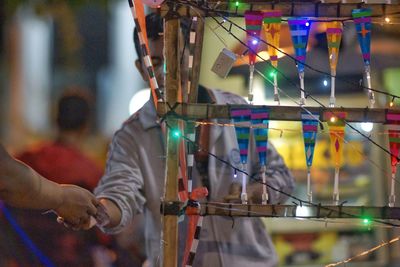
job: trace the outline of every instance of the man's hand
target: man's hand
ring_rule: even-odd
[[[93,222],[91,225],[91,216],[95,216],[97,212],[97,207],[99,203],[95,196],[87,190],[77,186],[73,185],[61,185],[61,204],[54,210],[59,217],[57,221],[75,230],[83,229],[87,230],[93,226]]]

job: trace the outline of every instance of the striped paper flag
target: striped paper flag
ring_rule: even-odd
[[[341,40],[343,29],[342,23],[338,21],[333,21],[331,22],[327,22],[326,25],[327,29],[326,32],[328,47],[329,58],[331,73],[332,75],[336,75],[336,70],[338,59],[339,51]]]
[[[231,118],[232,118],[235,124],[235,130],[240,152],[241,164],[246,165],[247,163],[248,153],[249,141],[250,127],[249,129],[251,117],[251,110],[246,108],[232,108],[230,111]]]
[[[269,112],[269,108],[259,108],[251,110],[251,124],[254,129],[254,135],[256,146],[257,151],[259,156],[260,164],[265,166],[267,162],[267,154],[268,140]]]
[[[307,167],[311,167],[312,166],[315,144],[318,130],[319,118],[319,114],[317,113],[310,114],[308,113],[303,113],[301,114],[302,124],[303,134],[305,149],[306,161]]]
[[[305,18],[289,18],[288,21],[295,53],[295,58],[299,61],[297,64],[298,72],[304,72],[304,65],[301,63],[305,63],[306,59],[306,52],[307,46],[310,27],[309,21]]]
[[[249,54],[249,63],[250,65],[254,65],[256,61],[256,53],[258,48],[260,35],[262,27],[263,17],[263,13],[260,11],[245,11],[245,21],[247,36],[247,45],[252,49],[248,51]]]

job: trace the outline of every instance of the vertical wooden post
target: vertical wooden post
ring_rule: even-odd
[[[166,62],[166,79],[165,83],[166,87],[166,101],[171,107],[175,104],[178,98],[178,93],[180,85],[180,71],[178,57],[178,39],[179,19],[175,18],[166,18],[164,26],[164,54]],[[167,144],[166,165],[164,201],[169,202],[178,201],[178,142],[179,138],[173,136],[173,132],[167,126]],[[176,215],[164,215],[163,222],[163,267],[177,267],[178,263],[177,259],[178,243],[178,219]],[[176,118],[167,118],[168,125],[173,129],[178,129],[178,124]]]

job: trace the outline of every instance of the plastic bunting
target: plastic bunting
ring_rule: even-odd
[[[397,164],[399,163],[398,159],[400,150],[400,114],[394,113],[386,113],[386,122],[388,130],[389,136],[389,141],[390,151],[392,155],[391,158],[391,170],[392,172],[391,187],[389,199],[389,206],[392,207],[395,205],[395,185],[397,168]]]
[[[331,152],[334,158],[335,170],[334,186],[333,195],[333,201],[335,205],[339,205],[339,173],[340,167],[342,163],[343,145],[345,130],[345,120],[347,116],[347,112],[335,112],[334,114],[331,112],[326,112],[324,117],[327,118],[327,122],[329,127],[330,140],[331,146]]]
[[[370,62],[370,57],[371,57],[370,53],[371,31],[371,9],[367,8],[360,9],[353,9],[352,14],[353,19],[356,29],[359,43],[363,57],[366,77],[367,81],[367,88],[371,88]],[[368,90],[369,99],[371,108],[374,105],[375,101],[374,93],[370,90]]]
[[[271,63],[273,67],[278,68],[278,57],[277,52],[278,52],[276,48],[279,48],[281,25],[281,20],[282,12],[279,10],[263,10],[264,14],[263,24],[263,28],[265,35],[266,40],[268,44],[273,44],[268,46],[268,52]],[[278,105],[280,105],[280,101],[278,91],[277,74],[274,70],[273,74],[274,80],[274,101],[278,102]]]
[[[295,57],[297,61],[297,65],[300,81],[301,94],[300,103],[301,105],[305,105],[304,82],[304,68],[305,70],[304,64],[306,60],[306,52],[307,46],[310,27],[310,22],[305,18],[289,18],[288,21],[295,53]]]
[[[235,126],[236,135],[239,147],[240,157],[241,162],[240,169],[246,173],[247,162],[248,156],[249,138],[250,128],[251,110],[246,108],[232,108],[230,111],[231,118],[233,119]],[[241,173],[242,177],[242,188],[241,199],[243,204],[247,204],[248,201],[246,188],[247,180],[247,176],[243,173]]]
[[[249,76],[249,88],[248,99],[251,105],[253,101],[253,82],[254,70],[256,59],[257,52],[259,44],[260,35],[262,27],[263,17],[263,13],[260,11],[245,11],[245,21],[247,36],[247,46],[250,48],[248,52],[249,58],[250,73]]]
[[[334,108],[335,104],[335,83],[336,71],[339,53],[339,51],[343,29],[342,22],[336,21],[326,22],[326,32],[328,48],[330,66],[331,80],[331,93],[329,106]]]
[[[254,130],[254,137],[261,167],[261,171],[263,187],[262,200],[262,204],[267,204],[268,198],[267,188],[266,183],[266,174],[267,158],[268,138],[269,116],[269,108],[255,108],[251,110],[251,123]]]
[[[305,152],[307,168],[307,189],[308,201],[312,203],[311,177],[310,170],[312,165],[315,145],[318,131],[319,117],[319,113],[311,113],[313,114],[305,113],[301,114],[303,134],[305,148]]]

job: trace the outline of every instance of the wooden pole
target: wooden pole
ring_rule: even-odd
[[[230,118],[230,108],[269,108],[269,120],[296,121],[301,121],[301,114],[306,110],[313,113],[319,113],[321,122],[329,120],[331,116],[339,112],[347,112],[347,116],[346,121],[351,122],[361,122],[384,123],[386,122],[386,112],[396,113],[400,113],[400,109],[388,109],[376,108],[372,109],[368,108],[344,108],[312,107],[304,106],[306,107],[292,106],[272,106],[250,105],[227,105],[205,104],[193,104],[181,103],[175,106],[174,112],[178,115],[191,120],[221,118]],[[158,112],[159,116],[164,116],[166,107],[164,103],[160,103],[160,108],[158,108]],[[168,107],[166,110],[169,111]]]
[[[166,18],[164,28],[164,50],[166,62],[166,103],[172,107],[177,101],[178,97],[178,92],[180,85],[180,71],[178,57],[178,39],[179,19],[175,18]],[[177,119],[168,119],[167,136],[167,143],[165,183],[164,201],[167,203],[179,200],[178,199],[178,153],[177,151],[179,138],[174,137],[172,129],[177,129]],[[163,266],[166,267],[177,267],[178,235],[178,217],[175,215],[164,215],[163,218]]]
[[[382,16],[394,14],[400,11],[400,5],[398,0],[371,0],[367,1],[355,0],[347,0],[345,3],[340,0],[325,0],[324,2],[320,1],[310,0],[293,1],[285,0],[271,0],[267,1],[249,0],[240,0],[238,6],[234,5],[236,1],[228,1],[211,0],[207,1],[208,7],[202,6],[206,10],[211,11],[212,7],[217,6],[217,11],[229,11],[231,17],[238,16],[243,16],[245,10],[261,11],[267,9],[281,10],[283,17],[291,17],[340,18],[345,18],[352,17],[352,10],[359,8],[370,8],[372,12],[372,16]],[[181,5],[176,11],[182,16],[197,16],[198,12],[193,8],[189,8],[188,5]],[[161,5],[161,14],[164,15],[170,8],[166,5]],[[216,12],[209,12],[207,15],[215,16]]]
[[[250,204],[220,203],[222,202],[200,202],[199,209],[196,210],[192,209],[188,215],[218,216],[241,217],[261,217],[284,218],[296,218],[300,217],[305,219],[320,218],[318,219],[328,218],[335,219],[339,218],[356,219],[362,219],[366,218],[373,219],[381,219],[385,220],[390,219],[400,219],[400,207],[396,207],[360,206],[341,206],[319,205],[309,205],[304,203],[301,205],[282,205],[278,204],[274,205]],[[184,204],[181,202],[176,202],[174,203],[166,203],[166,213],[173,214]],[[235,198],[240,200],[239,195]]]

